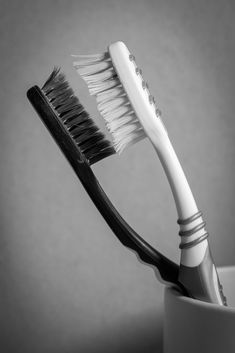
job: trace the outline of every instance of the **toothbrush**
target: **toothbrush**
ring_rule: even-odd
[[[150,94],[147,83],[143,79],[141,70],[136,65],[134,56],[129,51],[123,42],[115,42],[109,46],[105,53],[92,55],[73,55],[76,59],[74,65],[78,72],[87,84],[90,94],[96,97],[98,110],[105,121],[108,129],[111,133],[116,152],[121,153],[126,147],[139,141],[147,136],[150,140],[157,153],[168,179],[174,198],[178,215],[179,233],[181,240],[180,246],[181,252],[179,275],[179,281],[186,289],[190,296],[197,299],[222,305],[226,305],[226,301],[211,254],[208,239],[208,233],[205,228],[205,223],[197,206],[191,190],[179,161],[171,143],[166,129],[161,119],[161,114],[155,103],[154,97]]]
[[[99,130],[76,96],[66,80],[64,75],[60,73],[58,69],[55,69],[41,89],[37,86],[34,86],[28,90],[27,97],[39,115],[41,119],[70,163],[76,174],[99,211],[122,244],[134,251],[139,259],[153,268],[158,279],[163,283],[168,285],[172,284],[175,285],[185,293],[186,291],[178,280],[178,276],[179,266],[156,250],[141,237],[128,225],[115,208],[103,190],[91,169],[91,165],[115,153],[113,146],[111,144]]]

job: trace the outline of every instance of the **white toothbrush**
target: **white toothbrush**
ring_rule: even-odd
[[[217,272],[210,252],[208,240],[208,233],[205,228],[205,223],[202,218],[202,214],[198,208],[186,178],[161,119],[160,112],[156,107],[153,96],[149,92],[147,84],[143,79],[141,70],[136,66],[135,59],[123,42],[117,42],[110,45],[104,54],[90,55],[77,55],[77,61],[73,64],[88,86],[90,94],[96,96],[98,109],[112,135],[116,152],[120,153],[128,146],[148,136],[158,155],[169,181],[177,209],[181,240],[180,246],[181,254],[179,280],[187,290],[190,296],[194,298],[226,306],[226,299],[223,294],[222,287],[219,281]]]

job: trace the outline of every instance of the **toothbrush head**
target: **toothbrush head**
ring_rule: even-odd
[[[145,138],[151,128],[150,124],[147,120],[151,121],[160,117],[161,113],[156,107],[154,98],[149,91],[148,85],[143,79],[141,70],[136,65],[134,56],[128,50],[124,43],[117,42],[110,45],[106,53],[94,55],[76,55],[77,61],[74,62],[74,66],[78,72],[87,84],[90,94],[96,96],[98,110],[105,121],[106,125],[112,136],[115,150],[120,153],[128,146],[133,144]]]
[[[70,143],[73,144],[80,156],[80,160],[85,160],[89,165],[93,164],[115,153],[115,151],[111,143],[105,137],[84,108],[76,96],[66,80],[64,74],[60,73],[59,69],[55,68],[41,89],[36,86],[32,87],[27,93],[28,97],[44,121],[45,124],[53,124],[53,126],[49,129],[55,133],[57,124],[59,126],[58,131],[60,131],[56,139],[63,149],[62,145],[66,145],[65,140],[70,139]]]

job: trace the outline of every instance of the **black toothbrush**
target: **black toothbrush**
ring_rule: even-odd
[[[59,69],[55,68],[41,90],[38,86],[34,86],[27,91],[27,96],[37,113],[66,157],[95,205],[105,220],[121,243],[135,252],[138,257],[145,263],[153,266],[158,279],[165,284],[173,284],[180,288],[185,294],[186,292],[182,285],[178,280],[179,266],[155,249],[133,230],[121,216],[109,199],[100,185],[91,168],[91,165],[115,153],[111,144],[99,130],[83,107],[66,80],[64,75],[60,73]]]

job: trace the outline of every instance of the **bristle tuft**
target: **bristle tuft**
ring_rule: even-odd
[[[70,87],[64,76],[57,67],[54,69],[50,76],[42,87],[42,91],[49,103],[53,108],[61,123],[80,151],[86,158],[90,165],[115,153],[114,149],[110,142],[106,139],[104,135],[95,124],[78,99],[74,94],[73,90]]]
[[[87,84],[90,94],[96,97],[98,110],[105,121],[107,128],[110,132],[113,140],[115,150],[120,153],[127,147],[147,137],[131,105],[120,80],[113,66],[112,61],[108,52],[103,53],[105,54],[87,55],[81,56],[77,54],[74,66],[78,72]]]

